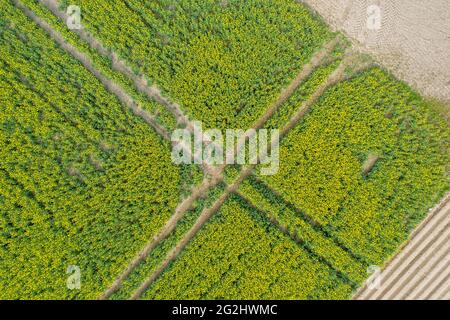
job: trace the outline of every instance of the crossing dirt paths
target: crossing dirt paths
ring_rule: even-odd
[[[388,265],[381,275],[382,283],[380,288],[371,291],[366,285],[355,295],[354,299],[450,299],[449,282],[450,272],[449,268],[450,212],[449,196],[444,200],[417,229],[406,246]],[[88,70],[113,94],[136,115],[140,117],[166,140],[170,142],[170,133],[155,120],[154,116],[145,110],[119,85],[99,71],[88,57],[66,41],[63,36],[25,6],[18,0],[11,1],[40,27],[44,30],[67,52],[79,61]],[[195,187],[189,197],[183,200],[160,233],[151,239],[100,298],[105,299],[110,297],[120,286],[123,281],[149,254],[155,247],[173,231],[177,223],[192,206],[196,199],[223,180],[223,171],[225,167],[207,168],[206,173],[210,173],[199,186]],[[144,76],[136,75],[125,61],[119,59],[115,53],[103,47],[101,43],[83,29],[74,31],[93,48],[111,59],[113,69],[122,73],[132,80],[136,88],[171,111],[179,123],[184,124],[193,133],[199,129],[183,112],[178,104],[163,96],[157,87],[149,85]],[[252,174],[254,166],[244,168],[236,181],[227,187],[222,195],[211,207],[204,210],[194,225],[170,253],[157,269],[134,293],[131,298],[138,299],[151,283],[157,278],[188,244],[206,222],[218,211],[229,195],[236,191],[242,181]],[[253,129],[259,129],[294,92],[298,87],[320,64],[337,42],[336,38],[318,52],[290,84],[268,108],[264,115],[254,123]],[[330,86],[344,79],[344,69],[339,67],[300,109],[282,130],[282,136],[293,128],[313,104]],[[382,35],[366,38],[366,48],[378,58],[380,57],[376,50],[384,47]],[[60,11],[56,0],[38,0],[62,20],[67,18],[64,12]],[[364,0],[348,0],[341,20],[348,22],[353,11],[353,5],[361,6]],[[406,79],[424,92],[444,99],[449,90],[443,90],[444,96],[437,94],[425,85],[412,79]],[[399,14],[387,4],[384,8],[391,8],[391,14]],[[319,4],[323,1],[305,0],[309,2]],[[244,146],[246,137],[238,146]],[[393,73],[402,78],[402,74],[396,74],[396,68]],[[439,5],[441,0],[432,0]],[[411,6],[419,8],[418,3]],[[439,75],[435,79],[442,80]],[[202,144],[206,142],[202,136]]]
[[[177,209],[174,215],[163,228],[158,236],[151,240],[137,256],[132,261],[128,267],[124,271],[104,293],[99,299],[107,299],[120,288],[121,284],[131,273],[137,266],[141,262],[146,258],[153,249],[175,229],[177,223],[192,206],[195,200],[222,181],[225,164],[216,168],[211,176],[205,178],[198,189],[194,189],[192,193]],[[252,127],[254,129],[260,129],[264,124],[293,93],[298,87],[323,61],[330,53],[338,42],[338,39],[333,39],[314,55],[309,63],[305,65],[289,86],[281,94],[276,100],[256,122]],[[199,223],[201,227],[209,218],[206,213],[199,218]],[[245,140],[238,141],[237,148],[238,152],[243,147]],[[184,246],[176,253],[172,253],[174,259]],[[161,271],[165,269],[164,266]],[[151,282],[154,280],[147,280]],[[249,137],[245,137],[247,140]]]
[[[224,193],[221,196],[211,207],[204,209],[195,223],[176,246],[167,254],[165,258],[158,267],[135,291],[130,298],[132,300],[139,299],[148,288],[178,256],[203,226],[221,207],[232,193],[236,192],[243,181],[251,175],[257,165],[250,165],[243,168],[238,176],[231,185],[227,186]],[[315,92],[307,101],[305,101],[284,127],[280,131],[279,139],[274,139],[269,147],[269,151],[279,147],[280,140],[293,128],[323,94],[330,87],[345,79],[346,62],[344,60],[340,65]],[[263,161],[262,157],[258,157]]]

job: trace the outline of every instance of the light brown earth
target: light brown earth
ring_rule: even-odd
[[[425,221],[417,228],[404,248],[398,253],[378,276],[379,286],[371,288],[367,285],[363,286],[353,299],[364,300],[412,300],[435,299],[450,300],[450,194],[448,194],[440,204],[432,210]]]
[[[450,0],[304,0],[298,0],[305,3],[320,14],[330,26],[336,30],[342,31],[352,39],[360,50],[371,54],[378,62],[389,70],[398,78],[407,82],[424,96],[433,97],[446,102],[450,102]],[[371,5],[378,5],[381,10],[381,30],[368,30],[367,25],[368,16],[367,9]]]
[[[34,13],[25,6],[18,0],[12,0],[15,5],[20,9],[33,21],[50,35],[53,40],[61,46],[64,50],[75,58],[88,70],[113,94],[136,115],[140,117],[156,131],[164,140],[171,141],[170,133],[163,127],[156,122],[153,116],[145,110],[127,94],[123,88],[98,70],[92,61],[88,57],[73,46],[65,41],[64,37]],[[184,214],[192,205],[196,199],[206,192],[209,188],[217,183],[217,179],[205,178],[202,184],[193,188],[191,195],[180,203],[176,209],[174,214],[168,221],[166,226],[160,233],[153,237],[130,263],[127,267],[107,290],[102,297],[108,297],[117,290],[121,283],[148,254],[161,241],[172,231],[176,224]],[[142,87],[137,85],[138,81],[125,64],[117,60],[115,69],[135,80],[135,84],[138,89],[145,92],[147,87]],[[101,54],[113,54],[108,51],[96,40],[87,33],[84,33],[84,39],[88,41],[92,48],[96,48]],[[48,6],[55,14],[59,12],[54,1],[41,1]],[[157,101],[165,105],[170,102],[158,92],[154,94]]]

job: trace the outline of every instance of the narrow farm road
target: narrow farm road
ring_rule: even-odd
[[[152,238],[138,254],[133,259],[126,268],[105,291],[99,298],[101,300],[107,299],[119,289],[123,282],[133,271],[152,251],[159,243],[169,236],[169,235],[175,228],[177,224],[198,198],[204,194],[211,188],[219,182],[211,179],[204,179],[200,186],[193,189],[191,194],[189,197],[182,201],[176,209],[175,212],[158,234]]]
[[[167,97],[163,96],[159,88],[155,85],[150,86],[148,81],[144,75],[137,75],[128,64],[125,60],[120,59],[117,53],[107,48],[97,39],[82,26],[82,28],[71,30],[75,33],[93,49],[95,50],[112,61],[112,68],[113,70],[121,73],[131,80],[138,91],[146,95],[149,99],[153,100],[167,108],[172,114],[178,123],[184,125],[190,132],[195,133],[194,137],[200,137],[202,143],[206,142],[201,134],[199,129],[183,112],[179,105],[171,101]],[[59,4],[57,0],[39,0],[39,2],[49,9],[54,15],[63,21],[67,21],[68,17],[67,14],[59,9]],[[203,166],[205,173],[213,172],[213,168],[205,163]],[[190,150],[186,149],[186,154],[191,154]],[[196,158],[198,155],[194,155]]]
[[[203,226],[220,208],[225,202],[231,194],[237,191],[241,183],[252,174],[256,165],[250,165],[243,168],[238,176],[231,185],[228,185],[225,191],[217,201],[209,208],[204,209],[195,223],[176,246],[167,254],[165,258],[158,267],[138,288],[130,297],[131,300],[139,299],[152,283],[161,275],[171,262],[175,261],[180,253],[195,236]],[[279,142],[298,122],[307,112],[327,89],[345,79],[346,62],[344,61],[328,78],[307,101],[306,100],[289,121],[280,131],[280,140],[274,139],[269,147],[269,151],[279,147]],[[261,156],[259,160],[264,160]]]
[[[132,80],[139,91],[146,94],[150,98],[167,107],[173,114],[180,123],[190,126],[192,125],[186,115],[182,111],[179,105],[170,101],[170,100],[162,95],[160,90],[155,86],[149,86],[147,79],[142,75],[136,75],[126,61],[119,58],[116,53],[104,47],[103,44],[82,27],[81,29],[71,30],[75,33],[83,40],[88,43],[90,47],[98,51],[102,55],[108,57],[113,63],[112,68],[115,70],[120,72]],[[59,4],[57,0],[38,0],[46,7],[57,17],[66,22],[68,18],[67,14],[59,9]]]
[[[281,93],[276,100],[272,102],[261,117],[255,122],[251,128],[257,130],[261,129],[263,126],[275,113],[293,94],[298,88],[314,71],[318,67],[323,64],[325,59],[329,57],[334,48],[342,41],[342,38],[338,35],[322,47],[311,59],[308,63],[304,65],[302,69],[290,83]],[[238,141],[235,149],[227,154],[225,163],[228,163],[234,155],[239,153],[246,143],[253,135],[244,136]],[[218,166],[218,174],[222,173],[226,165]]]
[[[63,37],[35,14],[26,7],[18,0],[12,0],[15,5],[40,27],[46,31],[60,46],[75,58],[82,63],[82,65],[94,75],[111,93],[115,94],[122,103],[132,110],[135,115],[139,116],[148,124],[153,127],[158,134],[162,136],[165,140],[170,141],[170,136],[166,129],[159,125],[149,113],[141,108],[123,89],[96,69],[90,59],[80,52],[74,47],[66,42]],[[137,256],[130,263],[130,264],[106,292],[102,297],[107,297],[115,291],[119,287],[121,283],[131,272],[149,253],[154,247],[172,231],[178,221],[192,205],[194,201],[207,191],[211,186],[217,183],[209,179],[205,179],[201,185],[193,190],[191,196],[183,201],[177,208],[174,214],[160,233],[152,239]]]
[[[149,255],[151,251],[175,229],[176,225],[199,197],[207,192],[211,188],[223,181],[223,173],[225,165],[218,168],[202,181],[201,185],[197,188],[193,190],[192,194],[181,203],[170,220],[166,224],[157,236],[150,240],[141,251],[131,262],[127,267],[104,293],[99,299],[108,299],[112,294],[118,290],[123,282],[139,264]],[[258,120],[253,127],[255,129],[260,129],[263,125],[295,90],[323,61],[324,58],[328,56],[335,46],[338,40],[334,39],[313,56],[310,62],[304,66],[297,77],[293,81],[294,85],[289,85],[287,89],[281,93],[282,99],[278,98],[267,110],[263,116]],[[208,219],[208,215],[200,215],[199,225],[202,226]],[[245,143],[245,139],[242,143],[241,147]],[[290,92],[289,96],[286,92]]]
[[[95,67],[91,60],[84,54],[72,45],[67,43],[62,35],[53,29],[53,28],[25,6],[18,0],[12,0],[15,6],[24,12],[25,15],[33,21],[40,27],[48,33],[50,37],[68,53],[76,59],[100,81],[104,85],[106,89],[112,93],[126,106],[136,115],[140,117],[156,131],[160,135],[166,140],[170,142],[170,136],[166,129],[157,123],[152,115],[143,109],[119,86],[113,81],[109,79],[99,71]]]

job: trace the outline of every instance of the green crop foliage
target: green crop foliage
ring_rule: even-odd
[[[242,299],[300,299],[315,298],[344,299],[350,295],[352,288],[336,275],[334,271],[310,255],[292,240],[283,234],[269,222],[256,214],[252,209],[233,197],[225,203],[218,214],[201,230],[171,267],[152,285],[143,297],[149,299],[234,299],[238,297]]]
[[[62,21],[55,16],[44,6],[37,0],[21,0],[21,2],[38,15],[42,19],[46,22],[55,30],[64,36],[67,42],[74,46],[91,60],[97,69],[110,79],[114,80],[118,84],[144,109],[150,112],[160,124],[170,130],[175,129],[177,125],[176,121],[172,114],[168,111],[166,107],[148,99],[145,95],[137,91],[132,81],[122,74],[112,69],[112,61],[102,55],[78,37],[76,33],[68,29],[64,21]]]
[[[327,90],[283,140],[280,149],[280,171],[272,176],[253,175],[244,182],[143,295],[143,299],[347,299],[366,278],[369,265],[383,265],[407,238],[411,230],[450,187],[448,177],[450,130],[447,123],[433,111],[435,107],[378,67],[356,73],[357,64],[348,66],[346,75],[351,77]],[[161,139],[143,120],[133,114],[74,58],[60,49],[47,34],[23,15],[9,0],[0,0],[0,255],[0,299],[97,299],[147,243],[161,230],[181,200],[207,177],[198,165],[172,165],[169,143]],[[60,6],[80,5],[84,27],[106,47],[128,63],[136,75],[144,75],[192,119],[202,121],[207,128],[247,129],[264,113],[317,51],[335,36],[323,22],[294,0],[61,0]],[[92,48],[37,0],[20,0],[88,58],[105,77],[113,81],[170,132],[179,125],[168,109],[136,90],[133,81],[114,69],[111,61]],[[221,196],[227,184],[233,183],[242,168],[238,165],[225,168],[224,181],[198,198],[167,237],[134,269],[111,299],[127,299],[158,266],[185,235],[203,211]],[[342,40],[323,64],[316,68],[263,127],[281,129],[338,67],[349,44]],[[72,265],[81,267],[81,290],[69,290],[67,268]]]
[[[61,50],[50,38],[7,1],[1,0],[0,20],[0,168],[0,298],[7,299],[29,298],[42,299],[97,298],[149,239],[165,224],[179,201],[180,169],[171,163],[169,145],[161,140],[149,126],[124,108],[113,95],[106,91],[99,81],[76,61]],[[81,290],[68,290],[66,283],[69,276],[66,271],[70,265],[80,266],[81,275]]]
[[[69,3],[81,6],[83,15],[83,23],[92,34],[108,47],[113,49],[123,58],[130,62],[136,71],[144,74],[158,85],[194,119],[200,120],[208,127],[225,129],[250,127],[290,81],[318,48],[332,37],[326,26],[310,15],[304,7],[293,1],[277,0],[222,1],[210,0],[200,2],[193,0],[174,1],[114,0],[108,1],[76,0]]]
[[[292,238],[303,245],[307,249],[328,263],[333,269],[342,273],[354,284],[361,284],[367,276],[367,269],[368,265],[353,255],[348,249],[337,243],[321,230],[317,228],[305,217],[291,206],[281,200],[268,188],[253,178],[243,182],[239,189],[245,198],[258,212],[278,226],[282,230]]]
[[[210,206],[220,197],[224,190],[224,185],[219,185],[209,191],[207,197],[199,200],[193,209],[189,210],[177,224],[173,232],[156,247],[149,255],[133,272],[124,282],[121,287],[110,299],[127,299],[132,295],[134,291],[159,265],[170,251],[182,238],[185,234],[194,224],[204,209]]]
[[[317,67],[311,74],[297,89],[293,94],[275,113],[267,122],[264,126],[264,128],[271,129],[280,129],[285,125],[304,102],[308,100],[317,89],[337,67],[341,64],[344,51],[347,45],[345,42],[336,46],[331,55],[329,63],[324,62],[321,66]]]
[[[447,177],[449,130],[445,122],[430,110],[428,105],[405,85],[397,81],[380,69],[373,68],[348,81],[340,83],[326,93],[297,127],[289,133],[280,148],[280,170],[278,174],[261,178],[288,201],[304,212],[355,253],[366,258],[370,263],[380,265],[405,241],[412,227],[418,223],[449,187]],[[370,155],[376,155],[380,158],[367,176],[363,174],[363,166]]]

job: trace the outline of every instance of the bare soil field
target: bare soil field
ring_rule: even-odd
[[[400,252],[386,267],[378,276],[379,286],[369,286],[370,279],[367,284],[361,288],[353,298],[359,300],[420,300],[433,299],[446,300],[450,299],[449,280],[450,276],[449,259],[450,248],[449,244],[450,234],[449,228],[450,218],[450,195],[447,195],[442,202],[431,211],[428,217],[415,231],[408,242]]]
[[[446,102],[450,101],[450,2],[446,0],[331,0],[302,0],[321,15],[332,28],[342,31],[350,37],[363,52],[369,53],[382,65],[392,72],[396,77],[407,82],[425,96],[435,98]],[[373,28],[373,20],[379,13],[380,21],[379,28]],[[379,12],[374,9],[374,5],[378,6]]]

